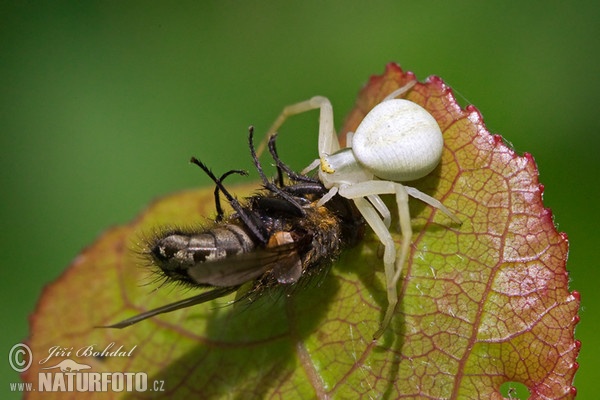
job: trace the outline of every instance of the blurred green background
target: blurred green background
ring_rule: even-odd
[[[2,399],[21,397],[8,391],[8,382],[20,379],[5,360],[12,345],[28,337],[28,319],[45,284],[55,280],[84,246],[91,244],[107,227],[128,222],[154,198],[178,190],[211,184],[206,177],[187,161],[194,154],[219,173],[232,168],[252,169],[246,144],[247,126],[253,123],[263,133],[284,105],[319,94],[328,96],[335,106],[338,127],[369,75],[382,73],[387,62],[396,61],[422,79],[434,73],[451,85],[462,104],[476,104],[492,132],[501,134],[520,152],[531,152],[537,161],[545,191],[544,204],[553,210],[559,230],[568,233],[571,247],[568,266],[572,288],[582,293],[581,321],[575,334],[583,343],[575,383],[581,399],[596,398],[600,360],[600,295],[597,259],[600,188],[596,181],[600,159],[599,70],[600,6],[595,2],[372,1],[310,1],[285,4],[281,2],[1,2],[0,7],[0,77],[1,275],[0,303],[2,307],[0,390]],[[316,156],[316,113],[291,120],[279,143],[281,157],[299,170]]]

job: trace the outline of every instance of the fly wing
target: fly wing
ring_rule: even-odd
[[[104,326],[98,326],[98,328],[114,328],[121,329],[146,319],[160,314],[169,312],[199,304],[225,296],[228,294],[233,292],[239,288],[237,285],[232,287],[217,288],[207,292],[202,293],[198,295],[154,309],[145,312],[112,325]]]
[[[260,249],[230,257],[210,262],[199,263],[187,269],[188,275],[198,283],[220,287],[226,287],[239,285],[258,278],[268,271],[275,269],[277,270],[275,277],[279,280],[278,271],[287,271],[292,269],[296,271],[300,268],[300,273],[293,272],[292,275],[296,279],[285,278],[286,283],[290,283],[298,279],[301,272],[301,264],[298,266],[299,258],[297,251],[299,243],[294,242],[276,246]]]
[[[109,326],[99,326],[103,328],[114,328],[121,329],[151,317],[202,303],[225,296],[237,290],[244,283],[256,279],[268,271],[273,269],[273,276],[281,283],[295,283],[301,275],[302,269],[301,261],[297,250],[302,243],[296,242],[290,242],[269,247],[211,262],[199,263],[188,269],[188,274],[200,284],[216,286],[216,288],[192,297],[148,311]]]

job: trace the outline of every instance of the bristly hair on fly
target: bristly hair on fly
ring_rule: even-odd
[[[224,186],[223,180],[233,174],[247,175],[246,171],[232,170],[218,177],[204,164],[194,157],[191,161],[203,170],[215,184],[214,198],[217,215],[212,223],[200,229],[168,229],[147,243],[147,248],[142,252],[164,282],[181,284],[189,288],[204,288],[208,290],[189,298],[154,309],[105,327],[110,328],[124,328],[151,317],[217,299],[239,290],[245,290],[240,299],[252,300],[271,288],[283,286],[290,288],[324,272],[337,259],[344,248],[356,245],[364,234],[365,222],[351,201],[337,195],[323,205],[316,204],[328,191],[319,180],[293,171],[279,159],[275,146],[276,136],[270,138],[268,147],[277,168],[277,177],[275,181],[268,180],[257,157],[253,141],[253,127],[249,127],[249,146],[254,165],[262,180],[263,188],[252,196],[239,202]],[[234,211],[226,216],[221,205],[221,195],[225,197]]]

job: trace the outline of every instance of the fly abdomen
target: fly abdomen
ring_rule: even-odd
[[[172,233],[156,241],[150,250],[154,260],[166,276],[175,280],[198,284],[199,282],[189,276],[188,270],[200,264],[213,262],[236,255],[252,251],[255,246],[253,241],[246,231],[237,225],[229,224],[221,224],[200,233]]]

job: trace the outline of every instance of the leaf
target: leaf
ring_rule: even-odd
[[[173,398],[276,398],[363,398],[429,398],[436,399],[501,398],[500,387],[508,382],[523,383],[530,391],[532,400],[574,398],[573,380],[580,343],[574,340],[574,328],[578,320],[579,294],[568,292],[568,277],[565,267],[568,248],[567,236],[556,231],[550,210],[544,209],[536,165],[530,155],[519,156],[497,136],[488,133],[475,107],[459,108],[448,87],[436,76],[416,85],[407,98],[425,107],[437,120],[446,139],[442,163],[430,176],[410,184],[440,200],[464,222],[457,227],[445,215],[411,199],[411,212],[414,234],[409,258],[400,287],[400,304],[391,326],[378,343],[371,340],[387,303],[377,239],[370,233],[359,247],[346,251],[319,285],[298,289],[290,298],[274,293],[249,306],[225,306],[232,297],[162,315],[121,330],[95,328],[191,295],[188,291],[142,284],[153,281],[146,267],[140,267],[134,251],[141,235],[152,235],[158,227],[199,225],[213,214],[212,188],[182,193],[159,200],[128,226],[111,229],[78,256],[62,277],[45,289],[31,320],[30,345],[34,355],[33,367],[23,374],[24,381],[37,382],[39,368],[54,365],[66,357],[91,366],[93,372],[146,372],[150,390],[155,380],[164,382],[164,395]],[[387,94],[415,77],[390,63],[382,76],[373,76],[361,93],[341,132],[354,130],[364,115]],[[75,352],[92,344],[98,352],[113,342],[112,352],[122,345],[122,356],[82,357]],[[64,346],[64,353],[39,366],[52,346]],[[236,188],[238,196],[249,195],[250,187]],[[154,391],[128,394],[150,398]],[[39,391],[29,393],[30,398],[41,396]],[[116,398],[128,393],[112,393]]]

